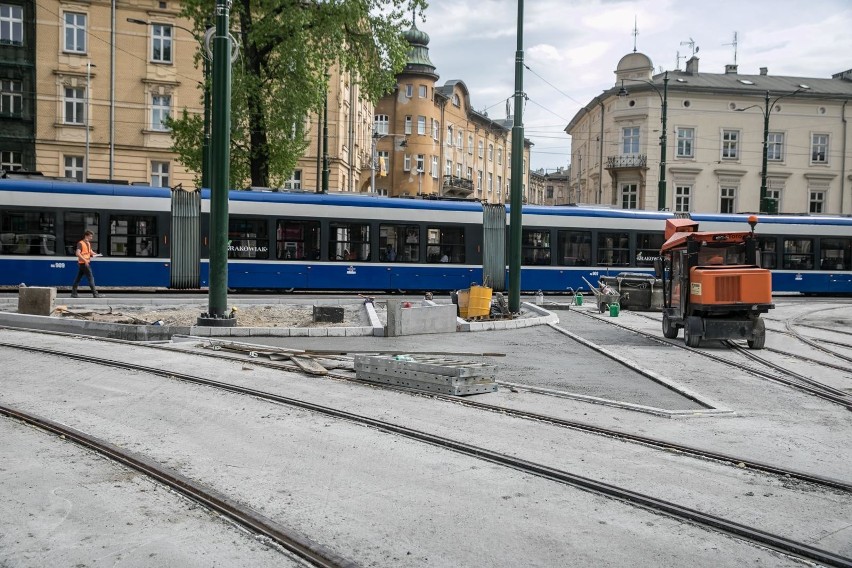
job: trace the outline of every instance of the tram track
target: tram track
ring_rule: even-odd
[[[706,449],[569,419],[482,402],[463,397],[430,392],[426,393],[403,387],[359,381],[353,375],[330,371],[325,378],[355,383],[373,388],[396,391],[415,396],[421,396],[517,418],[546,423],[565,428],[647,446],[661,450],[732,465],[780,477],[789,478],[827,488],[836,489],[852,493],[852,482],[845,481],[782,467],[740,456]],[[302,373],[302,369],[297,366],[281,362],[274,362],[251,358],[252,365],[279,370]],[[245,363],[248,359],[218,351],[191,352],[192,355],[240,363]],[[126,340],[95,338],[103,341],[167,351],[171,353],[188,353],[183,350],[178,350],[159,344],[143,344]],[[4,342],[0,342],[0,346],[50,354],[52,350]],[[92,356],[58,350],[55,354],[85,361]],[[137,367],[121,362],[111,362],[111,366],[132,369]],[[151,372],[160,375],[175,376],[170,372],[150,367]],[[52,335],[67,336],[80,336],[61,332],[47,332]],[[0,328],[26,332],[30,330],[0,326]],[[549,390],[540,389],[545,396],[553,396]],[[529,392],[538,393],[537,389]]]
[[[281,524],[215,490],[165,467],[150,459],[68,426],[8,405],[0,404],[0,414],[57,435],[98,453],[107,458],[141,473],[202,505],[208,509],[226,517],[253,533],[267,538],[311,565],[320,568],[358,568],[358,564],[346,559],[297,531]]]
[[[783,553],[833,566],[852,567],[852,559],[808,544],[659,498],[585,477],[563,470],[496,451],[381,420],[310,402],[198,376],[79,353],[71,353],[55,349],[20,345],[0,341],[0,346],[48,355],[74,359],[92,364],[137,371],[218,389],[307,410],[442,448],[539,477],[633,504],[639,507],[715,530],[755,544],[773,549]],[[847,483],[811,477],[819,484],[850,492],[852,487]],[[794,477],[780,468],[773,468],[776,474]],[[541,417],[536,419],[552,422],[552,417]],[[508,413],[504,408],[492,407],[503,413]],[[445,397],[457,402],[459,397]],[[534,413],[520,413],[533,418]]]
[[[689,347],[676,340],[668,340],[659,336],[633,328],[624,327],[601,318],[587,314],[581,315],[629,330],[639,335],[704,357],[723,364],[801,391],[813,396],[844,407],[852,412],[852,396],[842,390],[836,389],[819,381],[773,364],[741,347],[735,342],[728,340],[722,343],[732,348],[737,347],[739,352],[744,354],[749,352],[748,358],[771,367],[786,377],[744,364],[738,363],[698,348]],[[633,314],[655,321],[659,320],[639,313]]]

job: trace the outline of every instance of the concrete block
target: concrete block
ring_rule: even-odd
[[[290,337],[305,337],[309,336],[308,328],[290,328]]]
[[[23,287],[19,289],[18,313],[23,314],[48,316],[52,314],[55,308],[55,304],[57,292],[55,288],[41,287]]]
[[[341,337],[345,336],[345,327],[329,327],[327,329],[329,337]]]
[[[344,308],[340,306],[325,306],[313,305],[313,322],[332,323],[342,323],[344,320]]]
[[[453,304],[441,305],[420,305],[390,298],[387,302],[387,325],[386,336],[391,337],[406,335],[456,332],[457,307]]]
[[[321,328],[308,328],[308,335],[311,337],[328,337],[328,328],[319,327]]]

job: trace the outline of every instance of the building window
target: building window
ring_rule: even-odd
[[[460,99],[458,95],[459,94],[454,93],[452,97],[452,102],[454,106],[459,107],[460,105]]]
[[[720,191],[720,213],[735,213],[736,192],[736,188],[730,187],[722,187]]]
[[[426,117],[424,116],[418,116],[417,129],[418,136],[419,135],[426,135]]]
[[[827,159],[828,154],[829,138],[828,134],[812,134],[811,163],[822,164],[826,164],[828,160]]]
[[[418,92],[418,96],[421,98],[426,98],[427,96],[427,86],[425,85],[419,85]]]
[[[493,190],[493,175],[490,171],[487,174],[487,191],[490,195],[491,194]]]
[[[71,178],[75,179],[79,182],[83,182],[84,164],[84,156],[64,156],[64,176],[67,178]]]
[[[452,160],[448,159],[447,158],[445,165],[445,175],[452,175]]]
[[[284,180],[282,187],[288,190],[300,190],[302,187],[302,170],[294,170],[289,178],[289,179]],[[381,154],[387,154],[387,152],[379,152],[380,156],[379,159],[381,164]]]
[[[69,52],[82,53],[86,53],[86,14],[80,13],[66,12],[64,15],[64,51]]]
[[[473,150],[474,144],[473,135],[469,133],[468,138],[468,154],[471,155],[473,154]]]
[[[482,170],[478,170],[477,173],[477,177],[476,188],[478,192],[481,192],[482,188],[482,184],[483,174]]]
[[[463,139],[464,135],[463,131],[459,130],[457,132],[456,141],[456,145],[460,150],[463,149]]]
[[[735,160],[739,159],[739,130],[724,130],[722,134],[722,159],[729,160]]]
[[[772,161],[782,161],[784,158],[784,134],[779,132],[771,132],[767,134],[767,160]]]
[[[64,123],[69,124],[84,124],[85,96],[85,89],[81,87],[66,87],[64,99]]]
[[[437,179],[439,176],[439,167],[438,160],[439,160],[438,156],[431,156],[431,174],[433,178]]]
[[[690,204],[691,186],[677,185],[675,188],[675,212],[690,212]]]
[[[406,84],[405,87],[405,96],[409,98],[413,97],[413,85],[411,84]]]
[[[695,132],[694,128],[677,128],[677,158],[694,158],[694,138]]]
[[[623,140],[622,153],[624,155],[635,155],[639,153],[639,127],[626,127],[622,129],[622,136]]]
[[[14,151],[0,151],[0,170],[9,171],[15,171],[23,169],[22,162],[22,153]]]
[[[638,185],[634,183],[625,184],[621,184],[621,200],[623,209],[638,209]],[[552,195],[552,188],[551,193]]]
[[[425,170],[424,163],[425,165],[425,155],[421,154],[418,154],[416,158],[416,167],[417,173],[423,173]]]
[[[478,142],[478,156],[479,158],[483,158],[484,154],[484,143],[481,139]]]
[[[152,53],[151,58],[153,62],[162,63],[172,63],[172,25],[152,24]]]
[[[493,161],[494,153],[494,148],[492,144],[488,144],[488,161],[491,162]]]
[[[448,146],[452,146],[454,138],[454,130],[452,125],[448,125],[447,127],[446,140],[446,145]]]
[[[503,149],[498,147],[497,152],[497,161],[498,165],[502,165],[503,161]]]
[[[809,212],[813,214],[819,214],[824,213],[824,208],[825,198],[826,192],[818,190],[809,190]]]
[[[166,131],[169,129],[166,123],[170,115],[171,97],[170,95],[152,95],[152,113],[151,130]]]
[[[410,171],[411,169],[411,156],[407,154],[405,154],[403,160],[403,170],[406,171]]]
[[[170,166],[169,162],[151,161],[151,187],[170,187]]]
[[[388,115],[374,115],[374,132],[379,135],[387,135],[389,132],[389,119]]]
[[[18,80],[4,79],[0,81],[0,115],[5,116],[14,116],[18,117],[22,115],[23,98],[22,95],[22,82]]]
[[[412,133],[412,118],[409,114],[408,116],[405,116],[404,123],[404,134],[408,135]]]
[[[432,136],[434,140],[439,140],[440,128],[440,122],[434,119],[431,119],[432,131]]]
[[[0,4],[0,44],[11,45],[23,45],[23,9],[21,5]]]

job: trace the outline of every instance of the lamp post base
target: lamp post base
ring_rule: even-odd
[[[237,323],[236,317],[226,317],[222,318],[218,317],[210,317],[208,313],[203,313],[197,319],[196,325],[210,327],[236,327]]]

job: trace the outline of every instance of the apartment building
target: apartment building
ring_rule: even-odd
[[[772,210],[779,213],[852,214],[850,134],[847,124],[847,105],[852,97],[852,70],[826,78],[774,76],[764,67],[755,75],[740,74],[736,65],[727,65],[722,73],[699,72],[699,59],[693,56],[683,69],[654,74],[652,61],[643,53],[629,53],[618,62],[615,85],[593,99],[575,115],[564,131],[572,137],[570,190],[576,202],[605,204],[621,208],[655,210],[660,208],[681,212],[754,212]],[[661,144],[661,124],[665,123],[665,144]],[[767,146],[764,166],[764,140]]]
[[[374,116],[375,174],[368,179],[362,178],[361,191],[393,196],[435,196],[473,198],[491,203],[508,202],[510,198],[511,176],[511,142],[512,118],[497,120],[473,109],[467,84],[455,79],[438,86],[438,75],[428,53],[429,35],[413,26],[404,33],[412,48],[406,66],[398,76],[396,89],[377,103]],[[524,140],[522,195],[530,203],[529,154],[531,142]]]

